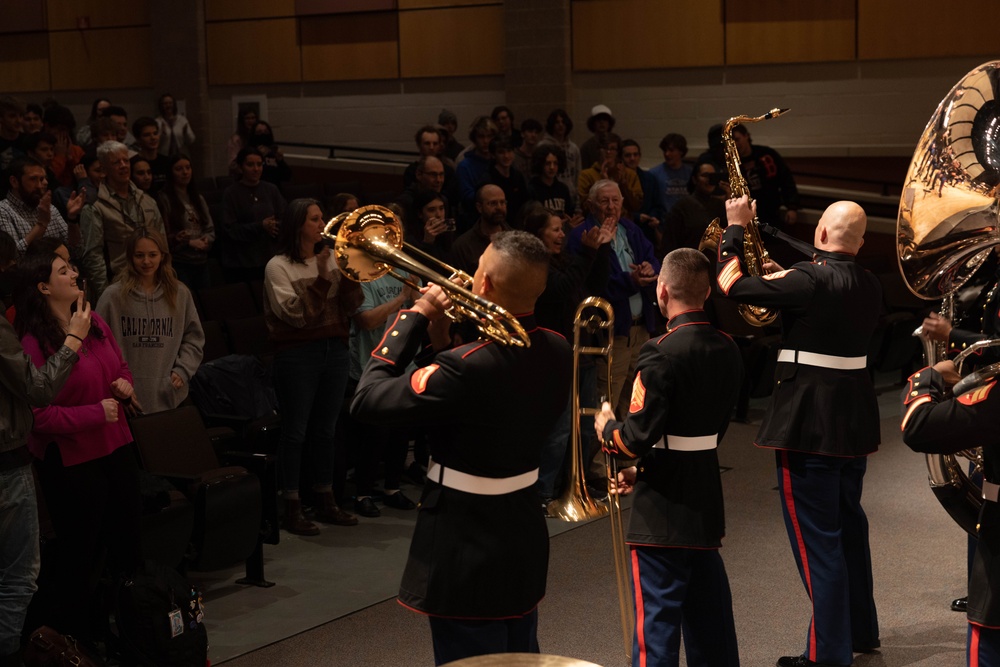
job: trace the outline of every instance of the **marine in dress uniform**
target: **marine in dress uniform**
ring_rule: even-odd
[[[977,387],[952,398],[950,387],[959,378],[952,361],[944,361],[914,373],[902,395],[903,415],[901,426],[904,442],[913,450],[923,453],[951,454],[974,445],[983,445],[983,490],[984,500],[979,519],[978,541],[969,578],[967,616],[969,624],[968,645],[968,666],[973,667],[992,667],[1000,665],[1000,506],[997,501],[1000,490],[1000,390],[995,377]]]
[[[729,582],[719,550],[725,529],[723,497],[717,449],[728,425],[742,382],[742,360],[734,341],[711,325],[702,307],[711,290],[711,265],[703,254],[691,248],[677,249],[666,256],[657,286],[658,303],[668,321],[666,334],[645,343],[640,354],[629,413],[623,422],[615,420],[608,402],[595,422],[607,452],[622,460],[639,458],[638,466],[620,472],[622,493],[634,487],[635,496],[626,541],[630,547],[637,620],[633,644],[633,666],[678,667],[682,633],[688,666],[738,667],[739,661]]]
[[[542,446],[566,405],[571,378],[572,354],[563,336],[537,326],[531,309],[545,286],[549,256],[540,240],[522,231],[497,234],[479,262],[472,290],[515,313],[530,338],[530,347],[504,346],[484,340],[437,353],[430,363],[409,374],[405,369],[417,356],[431,321],[447,324],[441,313],[449,300],[437,286],[431,286],[411,310],[401,311],[372,355],[357,388],[351,411],[359,419],[388,425],[419,424],[428,428],[431,457],[408,559],[400,589],[399,602],[410,609],[429,615],[437,665],[475,655],[505,652],[538,652],[536,607],[545,593],[548,558],[548,534],[535,489]]]
[[[744,258],[744,227],[755,214],[745,197],[727,202],[728,224],[718,248],[717,281],[722,293],[740,302],[780,309],[782,337],[771,401],[755,442],[758,447],[775,449],[781,505],[794,557],[813,609],[803,655],[779,658],[778,667],[852,664],[852,650],[867,653],[880,645],[876,610],[874,605],[867,518],[860,503],[868,454],[875,452],[880,441],[878,409],[874,389],[866,367],[866,353],[881,310],[881,290],[876,278],[857,264],[854,257],[862,245],[867,217],[857,204],[843,201],[832,204],[818,222],[814,238],[815,259],[760,277],[748,276]]]

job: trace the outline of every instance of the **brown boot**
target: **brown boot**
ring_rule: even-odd
[[[354,526],[358,524],[358,518],[350,514],[339,508],[336,502],[332,491],[317,492],[315,496],[319,502],[314,514],[316,520],[325,523],[343,526]]]
[[[285,514],[281,522],[281,527],[289,532],[293,534],[307,536],[317,536],[320,532],[319,527],[305,518],[302,512],[301,502],[299,498],[291,499],[287,498],[284,500],[285,510]]]

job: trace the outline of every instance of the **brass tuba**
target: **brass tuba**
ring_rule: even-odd
[[[993,246],[1000,244],[997,197],[1000,178],[1000,61],[992,61],[977,67],[960,80],[940,103],[923,131],[908,170],[900,201],[897,223],[897,257],[902,276],[909,289],[917,296],[927,300],[944,299],[943,315],[951,316],[953,296],[983,263]],[[975,535],[982,491],[971,482],[954,455],[927,455],[929,482],[938,499],[952,518],[967,531]],[[927,364],[933,364],[942,359],[945,350],[924,338],[924,350]],[[962,454],[977,464],[981,462],[981,453],[971,449]]]
[[[742,174],[740,156],[732,135],[734,126],[743,123],[753,123],[774,118],[789,110],[776,108],[758,117],[740,116],[729,118],[723,127],[722,136],[725,146],[725,158],[731,190],[731,198],[735,199],[750,194],[746,181]],[[763,266],[769,259],[769,255],[760,238],[759,222],[756,216],[746,228],[744,236],[744,258],[749,276],[760,276],[765,274]],[[762,327],[771,324],[777,317],[778,311],[764,307],[745,304],[739,304],[738,311],[749,324]],[[699,251],[716,250],[721,240],[722,229],[717,218],[706,228],[699,245]]]
[[[323,231],[324,243],[333,247],[335,258],[343,275],[357,282],[369,282],[388,274],[414,289],[419,289],[420,285],[392,269],[398,268],[436,284],[447,293],[453,304],[447,315],[454,321],[467,320],[476,325],[482,335],[500,344],[522,347],[530,347],[530,339],[518,320],[503,308],[469,290],[472,280],[468,275],[449,266],[411,246],[404,244],[402,226],[391,210],[382,206],[368,205],[335,217],[326,224]],[[439,264],[449,275],[441,275],[402,252],[401,248],[423,256],[425,260]],[[463,285],[455,284],[457,278]]]

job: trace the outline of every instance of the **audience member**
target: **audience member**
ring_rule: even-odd
[[[21,147],[25,155],[36,160],[45,168],[46,178],[52,188],[60,187],[58,180],[51,168],[55,152],[56,137],[50,133],[42,131],[31,135],[26,134],[22,136]]]
[[[600,104],[593,107],[587,121],[587,126],[592,134],[580,147],[581,162],[584,166],[592,164],[600,159],[599,149],[601,136],[613,130],[616,122],[609,107]]]
[[[448,205],[445,196],[431,190],[422,189],[416,192],[409,208],[404,210],[404,226],[406,241],[420,250],[444,262],[450,261],[450,251],[455,239],[455,220],[448,217]]]
[[[73,143],[72,138],[76,123],[74,116],[68,108],[58,105],[51,105],[45,111],[43,118],[43,129],[55,137],[54,154],[50,167],[58,180],[58,185],[72,186],[74,182],[73,170],[82,157],[84,150],[79,146]],[[52,185],[57,188],[57,183]]]
[[[130,158],[137,152],[135,149],[136,140],[129,130],[127,112],[123,107],[117,106],[111,106],[104,110],[105,116],[111,120],[116,129],[116,135],[115,140],[125,145],[128,149]]]
[[[796,224],[798,220],[799,197],[792,173],[778,152],[769,147],[753,145],[749,131],[741,124],[733,127],[733,137],[741,162],[741,167],[750,195],[757,202],[757,213],[760,221],[779,227]],[[780,210],[783,205],[786,209],[783,217]]]
[[[165,92],[160,98],[158,103],[159,115],[156,119],[160,133],[160,141],[159,150],[160,154],[168,157],[182,153],[187,153],[196,139],[195,135],[185,115],[178,113],[175,97]]]
[[[156,197],[156,193],[151,190],[154,182],[154,177],[150,163],[142,156],[137,154],[130,159],[130,168],[131,172],[130,179],[135,186],[142,192],[148,195]]]
[[[4,501],[0,504],[0,526],[4,526],[0,552],[0,598],[5,601],[0,607],[0,666],[15,667],[20,665],[20,640],[27,609],[34,593],[40,566],[40,539],[36,493],[27,445],[32,419],[31,408],[47,405],[61,389],[78,358],[77,353],[90,328],[90,309],[80,294],[77,311],[69,319],[67,332],[58,350],[38,370],[25,353],[8,319],[0,317],[0,400],[2,419],[0,430],[0,493]],[[7,273],[16,259],[16,246],[9,236],[0,231],[0,277]]]
[[[360,207],[359,199],[354,194],[341,192],[334,196],[331,201],[331,214],[334,216],[344,213],[349,213]]]
[[[250,139],[258,120],[257,112],[251,108],[244,108],[237,114],[235,131],[227,143],[227,156],[229,160],[231,173],[238,174],[238,156],[242,149],[250,147]]]
[[[697,249],[705,230],[713,219],[719,219],[720,223],[726,219],[725,202],[725,193],[720,186],[722,175],[718,173],[712,162],[706,161],[696,163],[692,177],[691,193],[681,198],[666,216],[664,226],[665,244],[670,248],[685,247]]]
[[[167,179],[168,172],[169,158],[160,154],[159,149],[161,141],[159,126],[156,120],[149,117],[141,117],[132,124],[132,132],[136,138],[138,155],[147,162],[150,168],[151,184],[145,191],[155,194],[161,190]],[[135,175],[135,169],[133,164],[133,178]]]
[[[511,229],[507,223],[507,202],[503,190],[496,185],[486,184],[479,188],[475,197],[475,205],[479,216],[477,221],[473,227],[459,236],[453,243],[451,253],[455,268],[464,271],[470,275],[475,273],[480,257],[490,243],[492,236],[498,232]]]
[[[622,161],[625,167],[632,170],[636,173],[643,193],[642,203],[634,219],[654,246],[657,256],[661,256],[662,234],[661,224],[666,212],[656,178],[648,171],[644,170],[640,167],[641,155],[641,149],[638,143],[630,138],[622,142]]]
[[[568,340],[574,340],[573,329],[576,308],[587,295],[601,293],[607,285],[611,235],[611,225],[595,226],[582,235],[580,252],[573,254],[566,251],[565,242],[566,236],[562,219],[548,210],[536,208],[525,217],[524,230],[541,239],[550,255],[549,269],[545,290],[536,302],[535,315],[539,325],[562,334]],[[571,433],[572,397],[549,437],[543,450],[539,473],[538,490],[543,506],[560,494],[560,475],[564,469],[564,460]],[[590,376],[588,384],[592,391],[594,367],[592,359],[581,362],[580,373]],[[595,406],[596,400],[582,404]]]
[[[20,144],[22,139],[22,118],[24,111],[24,104],[16,98],[9,96],[1,96],[0,101],[0,172],[4,172],[15,158],[23,154]]]
[[[422,164],[426,166],[425,158],[433,158],[441,162],[443,173],[443,181],[436,191],[443,191],[451,197],[458,197],[458,183],[456,171],[453,167],[442,159],[442,147],[441,136],[437,127],[431,125],[427,125],[420,128],[417,132],[415,138],[420,155],[419,159],[409,164],[404,172],[403,178],[404,186],[408,188],[418,181],[417,172]]]
[[[250,146],[257,148],[263,159],[262,179],[276,186],[280,191],[282,184],[292,179],[292,172],[291,168],[284,159],[284,155],[280,148],[276,146],[272,127],[266,121],[258,120],[254,127],[253,133],[250,137]]]
[[[256,147],[240,149],[236,160],[240,175],[239,181],[225,190],[223,204],[223,231],[221,263],[229,282],[254,281],[264,278],[264,268],[274,254],[274,240],[279,236],[280,220],[285,212],[286,202],[274,184],[262,181],[263,159]]]
[[[457,116],[452,112],[444,108],[439,114],[438,119],[438,124],[447,133],[447,138],[444,142],[443,155],[453,162],[456,162],[458,156],[465,147],[454,137],[458,127]]]
[[[205,337],[191,293],[178,279],[171,265],[171,258],[165,237],[155,230],[139,227],[126,243],[126,254],[129,260],[112,285],[101,296],[95,310],[109,326],[132,373],[135,392],[145,412],[152,413],[176,408],[187,398],[189,382],[202,360]]]
[[[105,112],[112,106],[111,102],[104,98],[98,98],[93,101],[91,111],[86,123],[79,128],[76,134],[76,143],[81,146],[87,146],[91,144],[94,137],[92,130],[94,124],[98,119],[106,116]]]
[[[158,200],[163,216],[173,267],[179,280],[193,291],[209,287],[208,255],[215,240],[215,230],[207,203],[200,193],[194,180],[191,162],[186,155],[179,153],[169,158],[169,173],[166,185],[159,193]]]
[[[417,193],[421,190],[428,190],[445,195],[449,203],[458,200],[457,179],[452,179],[450,191],[445,192],[446,178],[446,168],[444,164],[439,158],[431,156],[422,156],[416,161],[415,176],[414,182],[407,186],[397,200],[403,210],[409,212]]]
[[[96,150],[90,149],[84,153],[80,162],[74,169],[74,174],[76,189],[64,186],[59,187],[54,191],[53,200],[61,213],[67,210],[68,202],[75,192],[79,192],[83,199],[85,204],[91,204],[96,203],[99,185],[104,182],[105,174],[101,163],[97,156]]]
[[[0,202],[0,229],[12,237],[16,241],[18,254],[23,255],[29,245],[38,238],[47,237],[55,238],[71,247],[80,246],[79,216],[84,204],[84,198],[76,193],[67,200],[67,210],[73,224],[69,225],[52,203],[52,196],[43,166],[33,158],[22,157],[15,160],[8,169],[9,176],[8,180],[9,190],[4,200]]]
[[[42,131],[43,125],[43,118],[44,110],[40,105],[33,103],[28,103],[25,107],[25,111],[22,117],[22,131],[27,135],[35,134]]]
[[[134,394],[129,370],[107,324],[94,312],[88,332],[83,338],[79,357],[67,381],[48,407],[34,408],[34,422],[28,446],[37,463],[40,484],[58,541],[51,591],[56,601],[44,623],[87,644],[106,637],[108,612],[96,590],[105,567],[112,576],[133,570],[141,563],[140,542],[141,504],[136,460],[128,445],[133,439],[123,413],[126,407],[142,408]],[[25,350],[38,368],[61,351],[75,308],[84,304],[76,270],[53,253],[30,253],[20,262],[15,324]]]
[[[648,173],[655,178],[664,210],[668,213],[680,198],[686,195],[691,178],[692,169],[691,165],[684,163],[683,159],[688,149],[685,137],[676,133],[669,133],[660,141],[659,146],[663,154],[664,161],[651,169]]]
[[[501,105],[495,107],[491,112],[490,116],[497,127],[497,138],[508,138],[514,148],[520,146],[522,139],[521,135],[514,125],[514,113],[506,106]]]
[[[624,214],[630,218],[639,211],[643,200],[643,193],[638,177],[634,171],[625,167],[620,156],[622,139],[611,131],[600,134],[600,145],[599,160],[593,163],[591,167],[583,170],[580,174],[577,186],[577,192],[584,210],[589,210],[588,198],[592,185],[601,180],[612,180],[617,184],[624,198]]]
[[[164,226],[155,200],[141,191],[130,181],[131,169],[127,147],[119,142],[105,142],[99,146],[97,153],[105,172],[105,182],[99,186],[97,202],[84,206],[81,215],[81,229],[83,248],[81,264],[93,290],[95,297],[99,298],[109,283],[109,274],[113,276],[126,265],[125,244],[134,231],[140,227],[149,227],[164,234]]]
[[[532,171],[532,156],[542,137],[543,132],[543,128],[540,122],[532,118],[528,118],[521,123],[521,133],[522,141],[520,145],[516,147],[514,154],[514,167],[524,175],[526,179],[530,179],[534,175]]]
[[[565,166],[561,168],[559,179],[566,184],[573,198],[572,205],[567,209],[575,211],[580,209],[580,202],[576,196],[578,180],[582,167],[580,152],[576,144],[568,138],[573,126],[572,121],[563,109],[555,109],[549,115],[546,122],[546,134],[539,144],[554,144],[562,149],[565,155]]]
[[[728,169],[725,157],[725,144],[722,136],[723,130],[723,124],[714,124],[709,129],[707,135],[708,149],[697,158],[697,162],[711,162],[715,168],[717,173],[727,173]]]
[[[289,205],[281,227],[280,252],[267,263],[264,296],[264,312],[271,339],[277,349],[272,371],[282,422],[279,448],[280,482],[284,500],[283,528],[294,534],[311,536],[319,533],[318,527],[304,517],[299,493],[303,448],[308,445],[309,466],[314,476],[313,489],[317,496],[316,521],[339,525],[356,525],[358,519],[338,508],[333,491],[334,433],[348,381],[350,318],[363,299],[358,283],[342,278],[330,248],[324,245],[317,254],[325,222],[319,202],[309,199],[296,199]]]
[[[497,134],[497,127],[489,117],[481,116],[476,118],[470,129],[469,138],[472,143],[464,152],[464,157],[458,164],[456,169],[462,205],[467,218],[471,218],[472,214],[475,209],[477,188],[490,166],[490,155],[489,146]]]
[[[563,181],[558,179],[558,175],[565,171],[566,153],[556,144],[542,144],[537,147],[533,155],[533,171],[536,175],[529,181],[529,198],[540,203],[549,212],[559,216],[569,227],[576,227],[584,218],[572,208],[573,197],[570,190]]]
[[[481,180],[479,185],[490,184],[497,185],[503,190],[507,203],[507,223],[513,228],[519,228],[523,208],[529,199],[527,180],[524,175],[513,166],[515,149],[508,138],[498,137],[490,143],[491,164],[488,170]]]
[[[116,124],[111,118],[105,117],[100,117],[91,126],[91,133],[92,141],[86,145],[86,149],[95,151],[100,144],[110,141],[117,141],[118,130]]]
[[[602,179],[593,184],[589,194],[591,201],[590,214],[585,221],[571,232],[568,245],[571,252],[582,252],[583,235],[596,226],[606,227],[613,233],[611,243],[613,254],[608,257],[610,279],[601,295],[611,303],[614,313],[613,365],[611,369],[612,393],[608,400],[617,408],[617,414],[627,414],[630,393],[622,389],[631,386],[641,345],[656,331],[656,305],[653,285],[659,273],[660,265],[652,246],[638,226],[623,216],[623,198],[617,182],[607,179]],[[605,386],[607,369],[602,365],[598,365],[598,386]]]
[[[381,515],[373,497],[380,459],[384,464],[384,505],[401,510],[413,510],[417,505],[399,489],[408,452],[409,436],[408,430],[402,427],[377,424],[361,425],[348,413],[344,416],[352,422],[350,431],[356,444],[355,482],[356,488],[355,511],[364,517],[377,517]],[[386,276],[360,284],[364,299],[351,321],[350,358],[350,378],[347,396],[352,397],[364,369],[383,339],[387,322],[395,320],[398,311],[410,307],[420,294],[392,276]]]

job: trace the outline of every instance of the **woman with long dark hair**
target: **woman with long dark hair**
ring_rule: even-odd
[[[357,519],[339,508],[333,492],[336,424],[348,381],[350,318],[363,301],[360,285],[342,276],[329,246],[321,243],[325,218],[318,201],[311,199],[296,199],[290,203],[285,213],[278,242],[279,250],[265,268],[264,312],[271,339],[276,349],[273,376],[282,423],[279,447],[280,482],[283,493],[285,510],[282,526],[291,533],[302,535],[318,535],[319,528],[304,517],[299,493],[303,454],[308,454],[316,505],[314,518],[320,522],[341,525],[356,525]]]
[[[419,249],[444,262],[450,261],[449,252],[455,237],[455,220],[448,217],[448,200],[443,194],[429,190],[419,190],[414,196],[410,210],[404,212],[405,216],[404,223],[406,240]]]
[[[237,114],[235,130],[227,145],[227,155],[229,159],[231,172],[235,172],[237,161],[237,156],[241,150],[250,146],[251,144],[250,140],[258,120],[257,112],[251,108],[244,108]]]
[[[132,376],[108,325],[94,312],[89,332],[82,340],[78,360],[65,384],[48,407],[34,409],[34,423],[28,446],[37,461],[41,486],[58,540],[58,555],[53,588],[58,599],[49,623],[58,630],[84,640],[101,638],[108,617],[101,618],[95,593],[106,558],[111,571],[131,571],[140,561],[139,532],[142,505],[134,456],[127,445],[133,440],[122,408],[139,405],[132,387]],[[52,252],[28,253],[19,264],[15,327],[32,362],[39,367],[62,346],[81,293],[77,270]]]
[[[136,393],[146,413],[176,408],[188,396],[188,384],[203,358],[204,334],[190,291],[178,278],[171,265],[171,255],[164,236],[151,228],[140,227],[126,242],[126,265],[118,274],[114,283],[102,294],[97,306],[97,313],[108,323],[134,378]],[[150,344],[150,337],[156,337],[155,344]]]
[[[170,157],[166,183],[157,197],[164,220],[173,266],[178,278],[193,291],[209,287],[208,256],[215,239],[215,230],[207,203],[200,193],[195,182],[190,158],[182,153]]]
[[[105,98],[97,98],[93,100],[90,114],[85,124],[81,125],[75,136],[77,145],[82,146],[87,146],[93,140],[92,127],[95,122],[104,115],[104,111],[112,106],[111,102]]]

